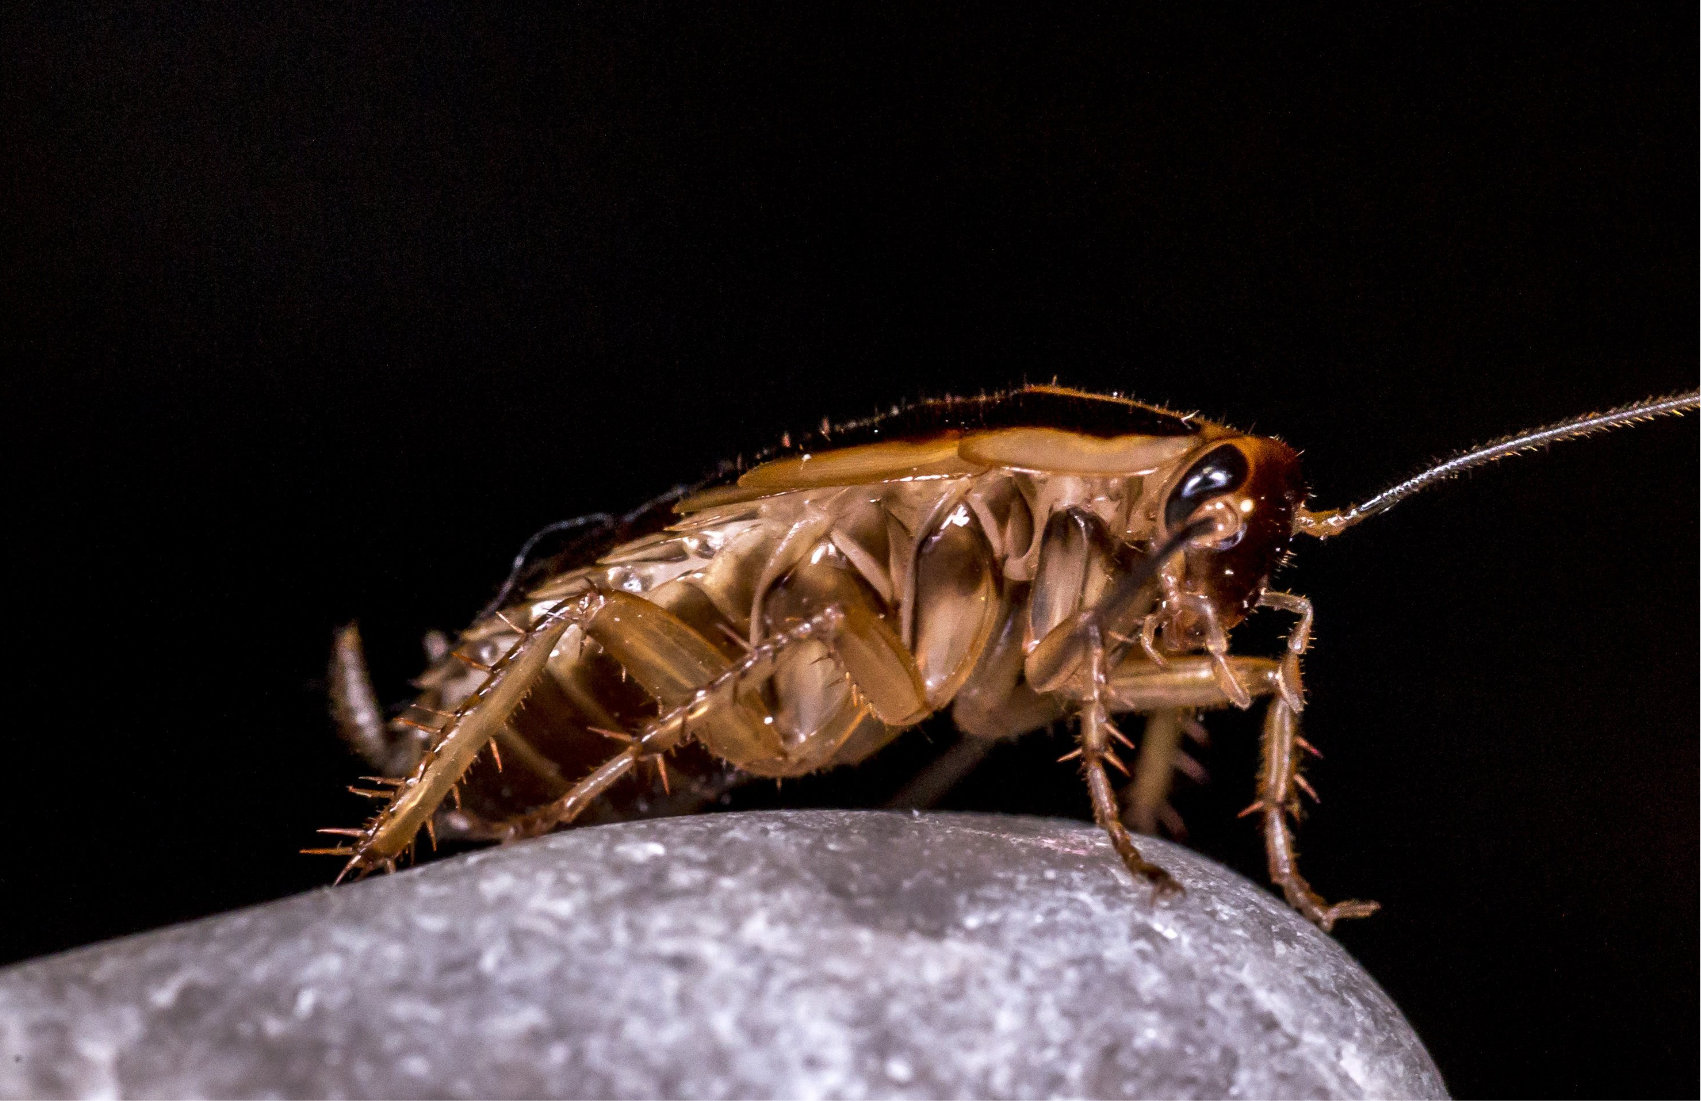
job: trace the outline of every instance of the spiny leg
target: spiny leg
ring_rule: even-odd
[[[1330,906],[1317,896],[1297,870],[1293,831],[1288,818],[1298,818],[1299,808],[1295,787],[1316,798],[1316,794],[1300,773],[1301,751],[1317,755],[1318,751],[1298,733],[1298,716],[1303,707],[1303,692],[1300,681],[1299,658],[1310,646],[1314,616],[1313,606],[1307,597],[1269,590],[1260,597],[1260,606],[1286,611],[1298,618],[1288,637],[1278,681],[1279,697],[1271,702],[1265,723],[1259,804],[1263,812],[1266,846],[1271,878],[1281,885],[1289,902],[1327,930],[1339,919],[1369,916],[1380,907],[1373,901],[1349,901]]]
[[[1122,820],[1115,793],[1105,768],[1107,761],[1126,774],[1127,770],[1110,745],[1112,737],[1128,743],[1110,721],[1106,701],[1108,694],[1104,642],[1095,628],[1090,629],[1088,640],[1090,684],[1081,710],[1080,747],[1066,758],[1077,756],[1081,758],[1096,822],[1108,835],[1114,849],[1130,872],[1151,884],[1156,895],[1181,892],[1181,886],[1170,874],[1142,856]]]
[[[419,830],[427,827],[438,806],[448,797],[475,757],[484,750],[526,695],[537,676],[541,674],[556,643],[571,626],[585,623],[600,610],[608,598],[592,590],[566,597],[545,613],[491,666],[483,682],[455,710],[407,778],[393,782],[395,789],[388,801],[377,817],[359,832],[359,837],[347,853],[351,858],[338,879],[380,867],[393,868],[398,857],[410,849]],[[341,854],[342,850],[319,850]]]
[[[609,730],[602,732],[628,743],[625,749],[615,754],[553,802],[501,823],[477,823],[468,815],[465,825],[482,839],[503,840],[534,836],[571,823],[600,795],[642,761],[654,761],[661,770],[665,754],[683,744],[691,735],[691,725],[711,719],[719,708],[737,707],[735,689],[762,666],[771,666],[787,648],[813,639],[831,646],[845,625],[844,613],[831,606],[793,626],[752,646],[738,661],[655,718],[634,735]]]
[[[1163,667],[1140,660],[1126,660],[1109,670],[1107,691],[1114,710],[1146,713],[1166,708],[1199,709],[1219,708],[1234,705],[1219,681],[1216,661],[1207,655],[1170,655]],[[1226,659],[1238,681],[1257,697],[1280,692],[1282,663],[1265,658],[1231,657]]]
[[[1300,656],[1308,650],[1311,641],[1314,616],[1313,607],[1308,598],[1284,592],[1266,591],[1260,598],[1258,605],[1288,612],[1298,617],[1288,636],[1279,685],[1283,697],[1296,713],[1303,710],[1303,695],[1300,688]]]
[[[1262,813],[1271,880],[1280,886],[1289,903],[1326,930],[1343,918],[1366,916],[1378,907],[1374,902],[1350,901],[1331,906],[1318,896],[1298,873],[1292,823],[1299,811],[1297,792],[1315,795],[1299,771],[1300,752],[1317,753],[1298,733],[1297,706],[1304,696],[1298,678],[1297,656],[1290,641],[1290,651],[1280,662],[1259,658],[1228,658],[1238,680],[1258,695],[1271,697],[1265,720],[1258,798],[1243,814]],[[1208,657],[1171,657],[1166,668],[1139,662],[1125,662],[1110,673],[1110,694],[1119,708],[1152,713],[1165,708],[1221,707],[1232,703],[1218,681],[1214,661]]]
[[[1178,608],[1185,605],[1198,619],[1203,628],[1205,649],[1212,663],[1214,676],[1224,695],[1235,707],[1244,710],[1252,705],[1253,695],[1237,674],[1234,659],[1229,656],[1230,643],[1214,602],[1203,594],[1183,591],[1173,576],[1166,574],[1163,578],[1165,607]],[[1149,645],[1143,624],[1142,645],[1148,656],[1157,658],[1156,664],[1165,664],[1165,660],[1157,649]]]
[[[932,807],[982,762],[995,743],[995,739],[964,733],[958,742],[928,764],[902,787],[885,805],[890,809],[924,809]]]
[[[1298,871],[1295,844],[1289,818],[1299,817],[1298,788],[1315,795],[1299,773],[1301,740],[1297,732],[1297,715],[1282,696],[1271,699],[1264,724],[1261,771],[1259,776],[1260,798],[1247,812],[1262,812],[1270,879],[1281,886],[1288,903],[1327,932],[1340,919],[1366,917],[1380,909],[1375,901],[1351,900],[1331,905],[1318,895]]]
[[[1205,732],[1189,709],[1161,709],[1148,714],[1134,767],[1134,780],[1123,790],[1128,804],[1122,820],[1140,833],[1155,834],[1160,825],[1174,837],[1183,838],[1186,832],[1184,823],[1169,801],[1175,771],[1180,771],[1198,783],[1204,783],[1208,778],[1202,766],[1182,749],[1183,734],[1203,743]]]
[[[1285,611],[1298,616],[1297,621],[1286,640],[1289,653],[1302,654],[1308,649],[1311,638],[1314,618],[1314,609],[1310,600],[1300,595],[1274,591],[1266,591],[1260,597],[1259,606]]]

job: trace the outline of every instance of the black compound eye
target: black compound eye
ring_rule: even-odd
[[[1242,451],[1229,443],[1209,451],[1193,464],[1165,504],[1164,519],[1166,528],[1173,530],[1183,524],[1199,505],[1212,498],[1238,489],[1246,482],[1250,467]]]

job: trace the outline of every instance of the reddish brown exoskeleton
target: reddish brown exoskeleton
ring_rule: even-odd
[[[821,434],[723,484],[669,497],[624,518],[597,517],[594,539],[520,572],[452,647],[442,643],[411,707],[386,724],[367,683],[356,632],[340,635],[332,667],[336,714],[346,738],[387,777],[363,792],[385,801],[378,815],[332,852],[350,857],[345,874],[395,867],[419,834],[500,841],[545,832],[592,812],[615,818],[639,812],[621,779],[644,763],[671,796],[668,761],[685,780],[679,802],[700,801],[720,783],[743,777],[788,777],[860,761],[924,718],[947,708],[970,740],[998,740],[1077,716],[1080,760],[1095,816],[1129,870],[1163,892],[1176,884],[1141,855],[1126,824],[1161,820],[1181,737],[1201,710],[1266,702],[1257,800],[1271,876],[1293,906],[1322,927],[1376,910],[1373,902],[1326,903],[1296,870],[1292,829],[1304,780],[1300,659],[1310,639],[1312,607],[1304,597],[1268,588],[1294,534],[1331,537],[1438,480],[1535,446],[1698,407],[1696,393],[1651,400],[1518,435],[1458,455],[1348,510],[1309,512],[1297,453],[1283,442],[1123,399],[1039,385],[990,396],[924,402]],[[1294,616],[1284,652],[1272,659],[1231,653],[1230,631],[1259,607]],[[1126,712],[1146,716],[1126,812],[1107,770],[1127,771],[1115,746],[1135,747],[1112,719]]]

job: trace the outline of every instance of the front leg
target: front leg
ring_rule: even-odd
[[[1296,651],[1292,642],[1282,661],[1241,657],[1227,658],[1237,681],[1256,695],[1271,697],[1265,720],[1258,800],[1244,814],[1261,813],[1271,880],[1281,887],[1289,903],[1327,931],[1339,919],[1366,916],[1378,907],[1374,902],[1352,901],[1331,905],[1318,896],[1298,872],[1292,821],[1298,814],[1297,792],[1312,790],[1300,773],[1300,752],[1317,752],[1298,734],[1297,705],[1303,697]],[[1235,705],[1235,701],[1222,687],[1215,661],[1207,656],[1170,657],[1163,667],[1139,660],[1123,661],[1108,675],[1109,696],[1120,710],[1150,713],[1168,708],[1217,708]]]
[[[1283,698],[1296,713],[1303,710],[1303,695],[1300,689],[1300,656],[1306,652],[1310,645],[1314,615],[1312,603],[1307,597],[1281,592],[1267,591],[1260,597],[1259,606],[1285,611],[1296,616],[1296,621],[1287,638],[1286,653],[1282,662],[1280,687]]]
[[[1262,813],[1270,879],[1281,886],[1288,903],[1327,932],[1340,919],[1366,917],[1380,909],[1377,902],[1352,900],[1330,905],[1317,894],[1297,870],[1297,857],[1289,819],[1298,817],[1299,809],[1296,788],[1311,790],[1299,774],[1299,753],[1302,742],[1297,733],[1297,716],[1283,697],[1271,700],[1264,725],[1262,765],[1259,778],[1260,800],[1251,808]]]

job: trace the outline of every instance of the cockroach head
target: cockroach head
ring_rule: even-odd
[[[1213,440],[1191,455],[1164,489],[1161,521],[1166,536],[1191,524],[1205,524],[1200,534],[1188,538],[1185,555],[1188,588],[1209,597],[1225,627],[1243,618],[1257,602],[1291,542],[1295,515],[1307,495],[1297,452],[1277,439],[1246,435],[1229,435]]]

